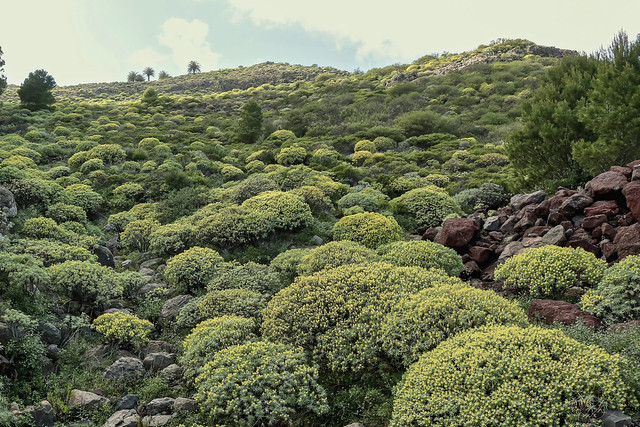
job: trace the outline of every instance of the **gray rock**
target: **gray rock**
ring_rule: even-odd
[[[138,421],[139,417],[135,409],[123,409],[115,412],[106,422],[103,427],[138,427]]]
[[[632,426],[634,425],[630,417],[619,411],[607,410],[603,416],[603,427],[615,427]]]
[[[324,240],[320,237],[316,235],[314,235],[311,239],[312,242],[316,245],[320,246],[324,244]]]
[[[103,374],[106,379],[114,379],[129,378],[138,375],[143,375],[145,371],[142,361],[140,359],[132,357],[121,357],[113,363],[113,364],[106,368]]]
[[[487,232],[495,231],[499,230],[501,225],[499,216],[489,216],[485,221],[483,226],[483,230]]]
[[[633,171],[631,179],[633,181],[640,180],[640,165],[635,165],[633,169]]]
[[[12,329],[7,323],[1,322],[0,323],[0,344],[4,344],[3,345],[7,344],[10,340],[14,338]]]
[[[115,267],[114,257],[112,251],[108,247],[104,246],[98,246],[93,249],[93,253],[97,256],[98,263],[104,266],[111,267]]]
[[[177,348],[173,345],[165,341],[159,340],[150,340],[147,344],[142,350],[143,358],[152,353],[159,353],[163,352],[170,353],[177,353]]]
[[[594,203],[594,199],[584,192],[580,192],[572,195],[565,200],[559,208],[559,212],[568,217],[572,217],[577,214],[582,212],[585,208]]]
[[[117,227],[113,224],[111,223],[107,223],[103,229],[103,233],[108,234],[113,233],[117,233],[118,231]]]
[[[535,192],[526,194],[519,194],[515,195],[510,199],[510,203],[513,207],[516,212],[521,209],[525,206],[533,204],[537,204],[543,201],[546,195],[546,193],[542,190],[540,190]]]
[[[542,238],[542,245],[553,245],[562,246],[567,240],[565,236],[565,231],[563,225],[558,225],[547,231],[547,232]]]
[[[4,187],[0,187],[0,217],[3,213],[6,218],[11,218],[17,216],[17,205],[13,193]]]
[[[137,291],[137,296],[142,297],[147,294],[147,293],[156,289],[163,288],[168,288],[168,284],[163,282],[158,282],[160,283],[153,282],[155,283],[148,283],[140,287]]]
[[[49,344],[47,347],[46,354],[49,359],[53,360],[57,360],[58,358],[59,353],[59,349],[58,345],[54,344]]]
[[[155,270],[148,268],[141,267],[138,271],[141,274],[145,276],[153,277],[155,274]]]
[[[147,355],[143,361],[143,364],[146,370],[154,373],[163,369],[175,363],[175,354],[172,354],[164,352],[157,353],[151,353]]]
[[[145,405],[146,411],[146,416],[163,415],[167,415],[172,414],[174,405],[175,399],[167,397],[160,398],[154,399]]]
[[[136,268],[136,264],[135,261],[128,259],[126,260],[124,260],[121,265],[124,270],[130,269],[134,269]]]
[[[179,384],[182,380],[184,373],[184,368],[176,364],[172,364],[160,371],[159,376],[165,379],[170,386],[175,386]]]
[[[359,423],[353,423],[351,424],[350,424],[344,427],[366,427],[363,424]]]
[[[500,255],[498,259],[498,263],[502,263],[507,259],[518,254],[522,253],[525,249],[524,245],[519,241],[513,241],[506,246]]]
[[[160,323],[165,323],[171,321],[175,319],[179,313],[181,308],[189,302],[193,297],[190,295],[180,295],[166,301],[162,308],[160,313],[159,318]]]
[[[173,419],[173,415],[156,415],[154,416],[145,416],[142,420],[143,425],[150,427],[161,427],[166,425]]]
[[[68,403],[69,409],[79,408],[81,410],[93,411],[109,401],[107,398],[91,392],[74,389],[71,393]]]
[[[105,243],[105,247],[109,249],[112,253],[116,250],[119,244],[119,240],[117,236],[110,239]],[[118,257],[114,257],[114,264],[117,260],[118,262]]]
[[[30,413],[33,418],[34,422],[34,426],[39,427],[53,427],[55,423],[55,413],[50,403],[47,400],[40,402],[40,405],[35,407],[32,406],[25,409],[25,413],[26,412]]]
[[[135,409],[138,405],[139,400],[139,396],[135,394],[129,394],[125,396],[118,402],[118,404],[116,408],[118,411],[124,410]]]
[[[87,350],[84,354],[84,358],[85,362],[90,363],[98,363],[102,362],[110,351],[111,350],[110,346],[106,345],[98,345]]]
[[[199,409],[197,401],[195,399],[179,397],[174,400],[173,408],[174,412],[179,413],[196,413]]]
[[[60,344],[61,338],[61,331],[56,327],[50,323],[46,322],[40,322],[37,329],[44,343],[49,344]]]
[[[153,269],[163,263],[163,259],[161,258],[155,258],[153,259],[147,260],[141,263],[140,268],[146,268]]]

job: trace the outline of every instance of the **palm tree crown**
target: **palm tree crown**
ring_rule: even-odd
[[[190,61],[188,65],[188,73],[193,74],[202,72],[201,71],[200,65],[198,62],[194,61]]]
[[[142,73],[147,76],[147,81],[149,81],[151,77],[152,77],[155,75],[155,71],[150,67],[145,67]]]

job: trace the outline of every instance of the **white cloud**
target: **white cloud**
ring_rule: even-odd
[[[154,64],[161,64],[166,62],[166,56],[160,53],[152,48],[145,48],[132,53],[129,57],[127,63],[133,71],[144,66],[153,66],[157,67],[159,66]]]
[[[197,19],[190,21],[180,18],[173,17],[164,22],[162,26],[162,32],[158,37],[160,44],[171,49],[171,57],[176,66],[186,74],[187,65],[191,60],[195,60],[201,64],[203,71],[217,68],[217,64],[221,54],[212,51],[210,44],[206,39],[209,33],[209,25],[204,22]],[[146,54],[152,54],[149,49]]]

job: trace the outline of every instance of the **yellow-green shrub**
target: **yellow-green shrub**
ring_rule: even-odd
[[[136,250],[140,252],[145,252],[149,250],[151,236],[154,231],[157,230],[160,225],[158,221],[147,219],[143,219],[139,220],[134,220],[127,224],[120,236],[122,246],[131,250]]]
[[[67,204],[61,202],[50,205],[47,211],[47,216],[53,219],[59,223],[70,221],[85,222],[87,218],[84,210],[79,206]]]
[[[212,424],[245,427],[260,425],[286,425],[292,423],[293,419],[309,418],[309,413],[322,414],[328,411],[325,391],[318,383],[318,368],[307,364],[302,351],[285,345],[265,342],[253,342],[231,347],[216,353],[212,361],[204,366],[201,373],[195,380],[197,392],[195,396],[204,414],[210,418]]]
[[[63,230],[59,228],[57,223],[53,219],[44,217],[37,217],[35,218],[30,218],[24,221],[22,228],[22,234],[29,237],[41,239],[44,238],[60,238],[64,234]]]
[[[363,150],[362,151],[358,151],[354,153],[351,159],[352,163],[357,166],[361,166],[366,160],[372,158],[373,154],[369,151]]]
[[[275,160],[280,164],[286,166],[303,163],[307,155],[306,148],[295,145],[288,147],[284,148],[276,155]]]
[[[452,214],[462,214],[461,209],[453,199],[441,188],[434,186],[425,186],[427,187],[413,189],[398,197],[392,200],[390,205],[394,212],[400,215],[409,216],[411,220],[412,225],[416,227],[421,227],[425,226],[434,227],[440,226],[446,217]]]
[[[94,320],[91,327],[99,333],[103,335],[108,342],[122,344],[128,343],[138,346],[142,345],[148,341],[148,336],[153,328],[153,324],[147,320],[141,319],[134,315],[120,312],[106,313],[101,315]]]
[[[461,257],[454,250],[433,242],[427,241],[406,241],[404,242],[395,242],[379,247],[377,251],[381,256],[381,260],[398,266],[414,266],[426,268],[438,268],[444,270],[447,274],[458,277],[463,268]]]
[[[329,269],[349,264],[356,264],[377,261],[378,257],[373,250],[362,245],[351,241],[334,241],[310,250],[302,257],[298,266],[298,273],[302,275],[309,275],[325,269]]]
[[[374,142],[364,139],[366,140],[361,140],[356,143],[354,147],[354,152],[367,151],[371,153],[375,152],[376,150],[376,146]]]
[[[268,266],[252,262],[241,264],[233,262],[231,263],[225,263],[216,276],[211,279],[207,285],[207,290],[240,289],[244,289],[253,291],[264,294],[275,294],[281,287],[278,275],[270,270]]]
[[[448,338],[466,330],[487,325],[508,325],[527,326],[527,316],[517,302],[507,300],[494,292],[477,289],[463,283],[453,284],[440,284],[436,282],[433,286],[414,294],[403,296],[383,320],[381,334],[383,348],[393,359],[406,367],[413,363],[424,353],[432,349]]]
[[[561,296],[569,288],[575,286],[584,286],[591,287],[597,285],[605,271],[607,265],[605,261],[597,259],[593,254],[580,248],[575,249],[549,245],[538,248],[532,248],[508,259],[495,269],[495,279],[504,280],[505,287],[528,289],[531,295],[535,297],[546,297]]]
[[[401,228],[393,217],[387,217],[378,213],[366,212],[343,217],[333,227],[332,232],[334,240],[350,240],[374,249],[381,245],[394,241],[403,239],[403,233]]]
[[[303,257],[308,253],[309,249],[293,248],[295,249],[290,249],[277,255],[270,263],[269,268],[270,271],[278,275],[282,284],[287,285],[291,283],[298,274],[298,267]]]
[[[190,247],[195,238],[196,230],[194,226],[186,222],[177,222],[160,226],[156,228],[152,231],[149,239],[151,251],[159,256],[174,256],[184,251]]]
[[[243,202],[241,206],[250,220],[263,224],[262,238],[275,229],[284,230],[291,230],[306,225],[312,221],[312,215],[309,207],[300,196],[291,193],[278,191],[268,191],[262,193]]]
[[[410,367],[396,391],[391,426],[448,426],[453,425],[494,426],[580,425],[599,422],[599,410],[606,408],[621,410],[636,404],[620,374],[621,356],[610,355],[598,347],[584,345],[557,331],[534,327],[522,328],[515,326],[495,326],[464,332],[442,343]],[[590,413],[587,401],[598,406]]]
[[[189,292],[204,287],[214,275],[218,272],[223,260],[221,256],[214,250],[207,248],[197,247],[193,247],[174,257],[168,260],[164,273],[165,278],[174,286],[177,292]]]
[[[203,317],[208,318],[217,317],[225,315],[235,315],[250,318],[259,318],[261,310],[266,306],[267,298],[263,295],[257,292],[246,289],[237,288],[235,289],[229,289],[215,290],[208,292],[198,306],[199,311]]]
[[[103,201],[102,197],[89,186],[84,184],[72,184],[64,189],[64,192],[71,204],[82,207],[86,212],[91,213],[95,212]]]

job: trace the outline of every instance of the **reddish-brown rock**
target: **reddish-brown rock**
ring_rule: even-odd
[[[602,233],[602,237],[611,241],[615,239],[617,231],[613,226],[608,223],[604,223],[601,227]]]
[[[548,215],[551,208],[552,199],[548,199],[543,201],[535,207],[535,214],[539,217],[545,217]]]
[[[640,223],[636,223],[632,225],[624,227],[619,227],[617,230],[616,236],[613,243],[615,245],[618,258],[621,259],[629,255],[633,255],[640,254]]]
[[[567,221],[567,217],[566,217],[562,214],[558,212],[551,212],[548,217],[548,223],[551,225],[558,225],[565,221]]]
[[[582,212],[585,208],[591,205],[594,201],[592,197],[585,193],[576,193],[564,200],[562,204],[559,209],[559,212],[568,217],[571,217]]]
[[[622,166],[610,166],[610,171],[621,173],[623,175],[628,179],[632,176],[633,169],[628,167]]]
[[[601,326],[601,321],[590,314],[583,311],[576,305],[564,301],[535,299],[531,302],[528,312],[529,320],[532,322],[540,320],[549,325],[556,322],[568,325],[574,324],[581,320],[587,326],[596,328]]]
[[[587,183],[587,187],[590,195],[593,197],[606,196],[612,193],[620,191],[628,181],[626,176],[621,173],[613,171],[609,171],[600,174]]]
[[[623,194],[626,200],[626,203],[632,214],[634,218],[638,221],[640,221],[640,181],[633,181],[626,184],[622,191]]]
[[[584,216],[592,216],[602,214],[606,215],[607,217],[611,217],[619,212],[619,208],[617,202],[614,200],[600,200],[602,201],[597,201],[590,206],[584,209]]]
[[[639,160],[635,160],[627,164],[626,167],[627,167],[633,170],[635,166],[640,165],[640,158]]]
[[[579,230],[567,240],[567,246],[577,248],[579,247],[598,256],[600,255],[600,250],[595,241],[583,230]]]
[[[475,246],[469,247],[469,254],[471,258],[479,264],[483,264],[484,263],[493,257],[494,253],[493,251],[485,247]]]
[[[616,245],[615,245],[609,240],[607,239],[600,241],[599,246],[603,255],[607,261],[611,261],[615,259],[617,256],[617,252]]]
[[[530,228],[529,228],[523,233],[523,237],[534,236],[532,237],[538,236],[542,236],[551,228],[550,226],[542,225],[537,225]]]
[[[640,328],[640,320],[630,320],[632,321],[622,323],[618,323],[610,326],[609,329],[614,331],[618,331],[625,330],[631,328]]]
[[[604,223],[607,221],[607,216],[603,214],[598,214],[600,215],[589,216],[585,217],[582,224],[583,228],[587,230],[592,230],[599,227]]]
[[[444,221],[442,228],[435,238],[434,241],[445,246],[453,248],[461,248],[468,244],[472,239],[479,228],[477,223],[471,219],[463,218],[451,218]]]
[[[422,236],[422,240],[434,241],[434,240],[436,236],[440,230],[440,228],[427,228],[425,232],[424,232]]]

